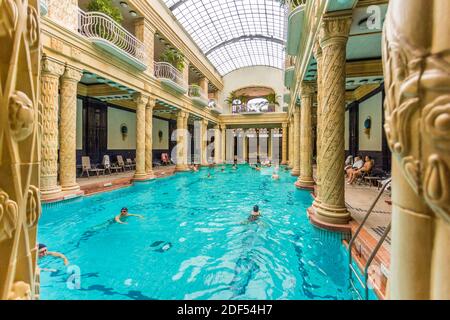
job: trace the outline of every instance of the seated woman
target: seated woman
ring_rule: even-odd
[[[352,166],[348,167],[345,168],[346,176],[349,181],[350,175],[350,174],[354,171],[361,169],[364,165],[364,163],[361,157],[360,156],[356,156],[354,160],[355,160]]]
[[[371,171],[373,167],[373,162],[370,156],[367,156],[366,155],[364,164],[362,168],[355,170],[351,171],[349,177],[348,184],[353,184],[359,176],[360,176],[364,173],[367,173]]]
[[[42,258],[46,256],[53,256],[59,258],[63,260],[65,265],[67,266],[69,263],[69,262],[66,256],[61,253],[57,252],[48,251],[47,245],[39,243],[38,246],[38,252],[39,258]]]

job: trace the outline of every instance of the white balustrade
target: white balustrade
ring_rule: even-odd
[[[164,80],[169,80],[176,84],[182,88],[187,91],[188,87],[183,77],[183,74],[173,66],[169,63],[165,62],[155,62],[154,65],[154,73],[156,78]]]
[[[123,51],[135,59],[141,64],[146,65],[147,59],[147,55],[144,44],[119,24],[110,17],[100,12],[85,12],[80,9],[79,12],[79,33],[92,40],[98,39],[97,40],[106,41]]]

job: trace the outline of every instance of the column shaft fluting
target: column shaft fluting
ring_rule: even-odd
[[[208,152],[207,148],[208,144],[208,121],[206,120],[202,120],[201,123],[201,165],[203,166],[207,166],[208,164]]]
[[[221,137],[220,126],[218,125],[217,124],[214,128],[214,161],[217,165],[218,164],[222,163],[221,158]]]
[[[320,164],[318,160],[320,152],[321,146],[321,128],[322,124],[321,113],[322,104],[323,84],[322,80],[323,68],[322,57],[323,59],[322,49],[319,40],[316,41],[313,52],[317,63],[317,110],[316,119],[317,123],[316,130],[316,173],[315,190],[316,200],[315,205],[319,204],[320,187],[321,183],[320,168]]]
[[[61,80],[61,94],[60,127],[60,178],[61,186],[63,191],[73,191],[80,190],[76,180],[76,125],[77,103],[77,86],[82,76],[80,70],[67,66]]]

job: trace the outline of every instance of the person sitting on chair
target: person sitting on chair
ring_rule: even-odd
[[[349,166],[348,165],[345,169],[347,179],[349,179],[350,175],[350,173],[356,170],[357,170],[361,169],[364,165],[364,162],[360,156],[356,156],[354,159],[354,161],[353,165]]]
[[[372,160],[370,156],[367,156],[366,155],[364,164],[362,168],[350,172],[349,177],[348,184],[353,184],[356,180],[359,177],[365,173],[369,173],[372,169],[373,168],[373,164]]]

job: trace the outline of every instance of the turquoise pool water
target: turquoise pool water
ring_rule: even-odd
[[[246,166],[240,166],[238,170],[203,169],[197,173],[183,173],[112,192],[54,205],[45,206],[39,226],[39,242],[47,245],[50,251],[63,252],[71,262],[68,268],[58,258],[46,257],[40,260],[41,274],[41,299],[356,299],[355,294],[349,289],[347,259],[339,239],[311,226],[305,213],[312,201],[310,194],[294,187],[295,178],[281,169],[279,182],[271,179],[271,170],[257,172]],[[129,217],[125,226],[113,223],[113,218],[125,205],[131,213],[145,215],[144,219]],[[254,204],[259,204],[263,216],[258,223],[244,224]],[[205,178],[209,170],[213,178]]]

